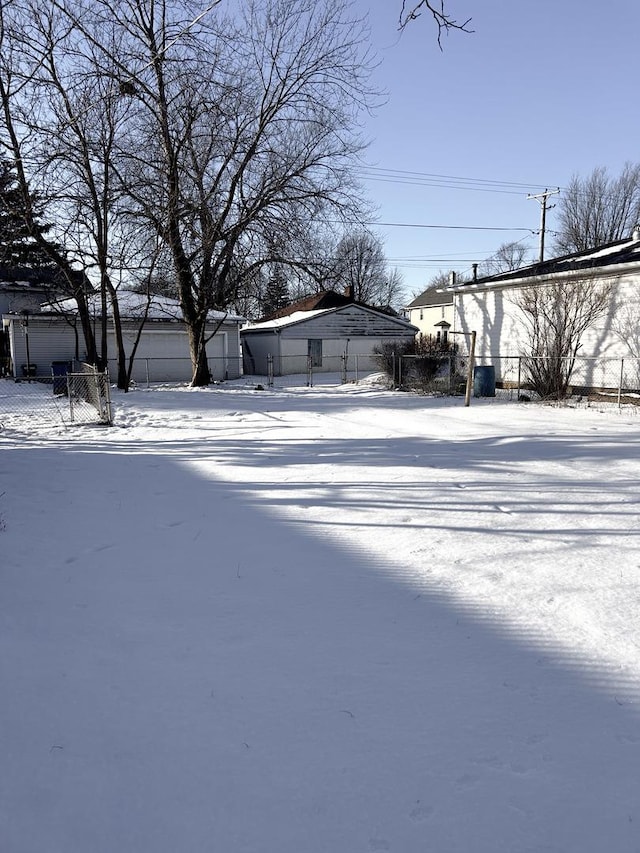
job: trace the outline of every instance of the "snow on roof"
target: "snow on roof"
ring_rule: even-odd
[[[251,332],[272,331],[299,323],[323,314],[333,313],[337,313],[351,307],[356,307],[362,311],[382,315],[392,323],[417,330],[410,322],[400,317],[393,316],[377,309],[355,303],[348,303],[342,306],[306,311],[297,311],[284,317],[280,317],[267,321],[246,325],[241,330],[242,332],[251,331]]]
[[[319,315],[328,313],[337,310],[334,308],[327,308],[325,309],[319,309],[308,311],[298,311],[286,316],[259,323],[254,323],[243,327],[242,331],[268,331],[288,326]]]
[[[520,284],[532,279],[540,279],[547,276],[576,274],[594,275],[601,271],[605,274],[617,266],[640,263],[640,241],[635,238],[613,241],[606,245],[539,262],[514,270],[481,277],[474,281],[464,281],[443,290],[450,292],[466,292],[473,289],[487,289],[516,283]]]
[[[182,314],[179,302],[173,298],[154,294],[150,299],[147,318],[155,320],[183,320]],[[119,290],[118,295],[118,301],[122,318],[139,318],[144,316],[148,301],[148,295],[127,290]],[[53,311],[60,313],[77,313],[77,305],[75,299],[66,299],[44,303],[41,307],[41,311],[47,313]],[[244,318],[231,313],[211,310],[208,314],[208,320],[226,320],[239,323],[243,322]],[[100,317],[101,307],[101,299],[100,294],[91,294],[87,299],[90,312]],[[112,315],[111,305],[108,300],[107,311],[108,316]]]

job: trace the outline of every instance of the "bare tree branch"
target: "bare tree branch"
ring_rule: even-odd
[[[513,298],[520,311],[524,320],[530,355],[523,359],[528,381],[534,391],[543,399],[563,399],[567,395],[576,359],[586,332],[611,310],[612,285],[608,282],[587,278],[566,281],[548,282],[542,280],[537,284],[523,288]]]
[[[473,19],[469,18],[463,22],[459,22],[445,11],[445,0],[421,0],[417,3],[413,0],[403,0],[399,21],[399,30],[404,29],[408,23],[418,18],[424,10],[430,12],[438,28],[437,42],[442,51],[442,45],[441,40],[443,32],[448,34],[452,29],[467,33],[475,32],[467,27]]]
[[[627,162],[618,177],[611,177],[605,167],[597,167],[585,179],[575,174],[560,197],[558,218],[559,226],[554,246],[559,253],[570,253],[589,249],[626,237],[634,226],[640,222],[640,164]]]

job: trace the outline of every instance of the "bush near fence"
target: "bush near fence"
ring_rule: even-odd
[[[412,341],[391,341],[376,349],[378,363],[382,371],[388,376],[394,387],[405,390],[412,390],[424,393],[433,393],[456,394],[464,383],[467,360],[459,354],[458,346],[437,338],[422,335]]]

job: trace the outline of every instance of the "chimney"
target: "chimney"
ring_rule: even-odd
[[[640,241],[640,223],[639,223],[635,225],[634,225],[632,233],[631,238],[634,241]]]
[[[477,277],[478,263],[473,263],[472,266],[472,279],[475,283],[477,281]]]
[[[353,288],[353,286],[354,285],[350,284],[345,287],[344,295],[352,302],[354,301]]]
[[[451,271],[449,274],[449,285],[451,286],[455,285],[456,281],[456,275],[455,271]]]

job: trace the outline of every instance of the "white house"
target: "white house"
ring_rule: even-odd
[[[138,339],[132,376],[133,382],[188,381],[192,374],[187,331],[176,300],[154,295],[149,302],[146,295],[123,291],[118,293],[125,350],[129,357]],[[27,362],[32,365],[32,375],[50,377],[53,361],[86,360],[84,341],[74,300],[66,300],[58,303],[47,303],[36,313],[3,314],[2,323],[9,341],[11,372],[16,378],[25,375]],[[207,334],[212,336],[207,345],[209,367],[213,379],[238,378],[242,371],[239,329],[245,318],[212,310],[209,314]],[[109,337],[109,369],[112,377],[116,372],[114,326],[109,308],[107,319],[107,333]],[[100,336],[101,322],[100,297],[93,293],[89,298],[89,306],[95,325],[96,337]],[[147,314],[141,331],[141,320]]]
[[[476,358],[479,363],[494,364],[497,380],[513,378],[505,375],[507,370],[514,371],[514,358],[532,354],[523,313],[518,304],[524,288],[542,288],[557,284],[572,286],[594,282],[610,286],[609,304],[606,311],[583,336],[572,384],[588,387],[607,387],[615,384],[612,364],[626,358],[631,376],[640,364],[640,229],[628,239],[620,240],[598,248],[551,259],[509,272],[476,279],[447,289],[453,300],[455,310],[452,331],[469,333],[476,330]]]
[[[60,293],[60,273],[54,268],[13,267],[0,265],[0,317],[6,314],[32,313],[39,312],[42,303]],[[0,376],[8,371],[10,362],[10,345],[8,329],[4,329],[0,324]],[[78,272],[78,285],[86,281],[82,272]]]
[[[358,370],[369,371],[380,369],[374,352],[386,342],[412,340],[419,330],[405,320],[358,303],[346,301],[334,307],[315,308],[308,310],[295,310],[291,313],[245,327],[241,331],[245,372],[263,375],[268,374],[268,364],[271,357],[274,375],[306,373],[309,356],[315,372],[338,372],[342,367],[346,356],[348,370],[357,363]]]
[[[444,332],[454,323],[454,302],[453,293],[438,287],[431,286],[413,299],[405,309],[407,318],[412,325],[416,326],[420,333],[426,337],[430,336],[437,339],[446,339]]]

